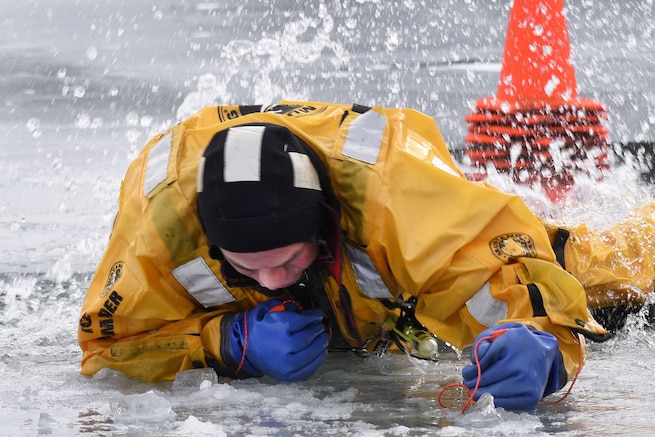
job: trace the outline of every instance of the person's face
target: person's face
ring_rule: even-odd
[[[223,256],[234,268],[238,272],[257,281],[262,286],[271,290],[283,288],[294,284],[300,280],[303,273],[317,257],[319,250],[318,243],[301,242],[278,248],[260,252],[245,253],[231,252],[221,248]]]

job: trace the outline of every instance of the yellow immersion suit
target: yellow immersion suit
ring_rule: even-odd
[[[129,168],[122,185],[117,214],[108,247],[92,281],[80,315],[78,337],[83,352],[82,373],[90,376],[105,366],[145,380],[173,379],[177,372],[196,367],[212,366],[220,373],[231,377],[236,363],[224,351],[229,328],[223,316],[247,309],[270,298],[257,290],[230,286],[222,275],[220,262],[209,257],[207,242],[196,214],[196,174],[200,156],[216,132],[238,124],[266,122],[285,126],[316,150],[327,168],[334,193],[340,202],[343,237],[340,278],[324,274],[324,290],[342,336],[353,348],[362,348],[385,328],[385,319],[393,311],[383,304],[399,297],[417,296],[416,317],[430,332],[459,349],[471,344],[481,330],[505,321],[517,321],[556,335],[569,378],[582,364],[579,359],[580,335],[601,336],[607,332],[590,316],[583,285],[558,265],[552,245],[556,243],[557,227],[545,228],[520,199],[482,183],[468,182],[453,161],[432,118],[413,110],[373,108],[313,102],[284,102],[269,108],[234,106],[208,107],[150,141]],[[566,243],[567,268],[599,293],[606,283],[630,286],[634,282],[629,272],[615,272],[611,247],[602,255],[588,255],[589,238],[582,233]]]

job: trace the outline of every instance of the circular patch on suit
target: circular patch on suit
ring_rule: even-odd
[[[522,233],[511,233],[500,235],[491,240],[489,244],[491,250],[495,256],[504,261],[507,262],[519,257],[532,257],[536,256],[536,251],[533,239],[529,235]]]
[[[112,287],[120,278],[122,274],[124,263],[123,261],[117,261],[111,268],[107,280],[102,292],[100,293],[100,297],[103,298],[107,296]]]

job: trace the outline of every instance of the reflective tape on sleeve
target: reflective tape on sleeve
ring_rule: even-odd
[[[206,263],[203,258],[199,257],[175,268],[172,272],[175,277],[196,300],[206,308],[229,303],[236,300],[223,285]]]
[[[351,124],[348,130],[342,153],[346,156],[371,164],[375,164],[379,153],[386,123],[386,118],[380,113],[373,111],[368,111],[355,119]]]
[[[165,135],[149,150],[147,159],[145,175],[143,186],[143,190],[144,196],[148,196],[158,185],[167,179],[168,164],[172,148],[172,130]]]
[[[494,298],[491,294],[489,282],[486,282],[481,289],[466,302],[466,306],[470,314],[481,324],[488,327],[496,325],[499,321],[507,318],[508,314],[508,304],[505,302]]]
[[[374,265],[370,257],[366,253],[346,244],[347,251],[351,260],[356,280],[364,295],[371,298],[391,298],[393,297]]]

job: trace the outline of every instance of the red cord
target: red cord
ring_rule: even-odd
[[[243,313],[244,335],[244,342],[242,352],[242,356],[239,364],[234,374],[236,378],[242,369],[245,362],[248,345],[249,338],[249,334],[247,318],[247,313],[249,309],[245,309]],[[288,303],[295,304],[302,313],[303,309],[299,302],[289,299],[284,301],[280,304],[271,308],[268,312],[279,312],[287,310],[284,305]]]
[[[465,389],[470,394],[462,409],[461,413],[464,414],[467,409],[475,404],[474,397],[478,389],[481,380],[482,372],[480,362],[478,355],[478,349],[481,343],[487,340],[492,341],[507,331],[507,329],[503,329],[492,332],[489,336],[480,338],[474,345],[474,360],[477,367],[478,374],[475,386],[472,392],[467,386],[462,383],[454,383],[446,385],[439,393],[437,401],[442,408],[450,408],[442,402],[442,397],[445,392],[453,388],[458,387]]]
[[[461,413],[464,414],[467,409],[474,405],[474,397],[479,387],[482,374],[481,367],[478,356],[478,348],[482,341],[488,340],[492,341],[507,331],[507,329],[500,329],[502,330],[495,331],[489,336],[484,337],[478,340],[474,346],[474,358],[478,373],[475,388],[471,391],[467,386],[462,383],[454,383],[446,385],[439,393],[437,401],[442,408],[451,408],[442,402],[442,397],[445,392],[453,388],[458,387],[465,389],[469,393],[469,397],[463,407]],[[566,393],[559,399],[555,401],[547,401],[541,398],[541,402],[552,405],[553,404],[558,404],[568,397],[571,392],[573,387],[577,380],[582,368],[583,356],[583,350],[582,341],[580,338],[580,334],[577,334],[577,339],[579,354],[579,361],[576,373]]]
[[[296,301],[291,299],[288,299],[271,308],[268,312],[281,312],[286,310],[286,309],[285,305],[288,303],[292,303],[298,307],[299,312],[303,312],[303,307],[301,306],[299,302]]]
[[[234,374],[236,378],[241,370],[245,362],[248,343],[249,338],[248,334],[248,330],[247,315],[248,310],[247,309],[243,311],[244,333],[244,341],[241,360]]]
[[[569,387],[566,392],[562,397],[555,401],[549,401],[542,399],[541,402],[551,405],[560,403],[561,402],[568,397],[571,392],[574,385],[575,384],[582,369],[583,357],[583,350],[582,341],[580,337],[580,334],[576,334],[577,338],[578,347],[579,353],[579,358],[578,367],[573,379]]]

